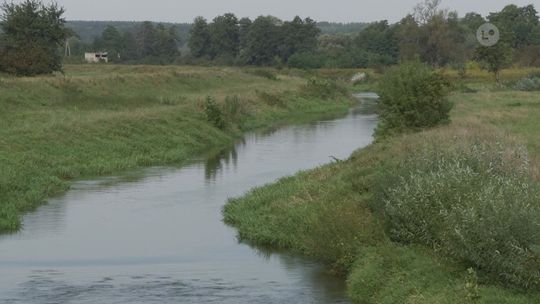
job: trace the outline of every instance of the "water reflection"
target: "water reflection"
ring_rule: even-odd
[[[236,146],[233,146],[218,152],[214,155],[209,156],[206,160],[205,165],[205,178],[207,181],[214,182],[218,173],[222,170],[223,166],[231,167],[236,168],[238,164],[238,155],[236,151]]]

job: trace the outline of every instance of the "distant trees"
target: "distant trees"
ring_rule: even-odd
[[[210,52],[211,58],[219,58],[227,62],[231,62],[232,63],[239,53],[239,39],[240,33],[239,22],[237,18],[234,14],[229,13],[224,15],[216,17],[209,26],[210,42]]]
[[[68,35],[68,31],[65,27],[65,20],[63,19],[64,9],[55,4],[45,5],[37,0],[26,0],[18,4],[5,2],[0,8],[4,11],[0,21],[0,69],[8,73],[26,76],[51,73],[62,69],[62,61],[59,47],[63,45]]]
[[[303,19],[296,17],[291,21],[285,22],[271,16],[261,16],[252,21],[248,18],[238,19],[235,15],[229,13],[215,18],[209,25],[203,17],[197,17],[191,30],[188,44],[192,57],[199,58],[216,59],[224,63],[238,62],[243,64],[264,65],[270,65],[280,62],[286,63],[292,55],[305,52],[315,52],[318,45],[318,36],[320,32],[315,22],[309,18]]]
[[[385,20],[368,24],[342,24],[318,23],[309,18],[303,19],[298,16],[289,21],[284,21],[272,16],[261,16],[255,19],[239,18],[230,13],[218,16],[209,21],[202,17],[195,18],[193,24],[177,27],[147,22],[136,24],[136,28],[117,28],[110,26],[89,46],[74,38],[69,39],[73,51],[79,53],[83,50],[109,51],[111,61],[138,63],[170,63],[238,65],[286,65],[299,68],[320,68],[383,67],[411,60],[418,60],[432,67],[451,66],[457,68],[466,76],[467,61],[476,60],[484,67],[495,74],[510,63],[517,63],[527,66],[540,66],[540,26],[536,9],[531,5],[520,7],[511,4],[499,12],[493,13],[485,18],[479,14],[472,12],[460,17],[457,13],[441,8],[441,0],[425,0],[399,22],[392,24]],[[501,40],[496,47],[479,47],[475,32],[484,22],[491,22],[498,26],[501,32]],[[188,51],[181,57],[179,49],[182,45],[177,33],[178,27],[186,39]]]
[[[246,47],[243,51],[244,58],[242,58],[245,63],[256,65],[271,65],[275,63],[279,57],[280,46],[282,42],[281,20],[270,16],[260,16],[253,21],[247,34]]]
[[[363,31],[359,33],[355,40],[356,47],[359,49],[364,51],[367,59],[366,65],[373,66],[391,65],[398,63],[399,51],[399,40],[396,34],[397,28],[395,27],[391,27],[386,20],[385,21],[375,22],[366,27]]]
[[[466,39],[466,31],[464,27],[460,22],[457,13],[448,11],[440,8],[441,0],[426,0],[415,8],[414,13],[405,17],[396,26],[397,35],[400,47],[399,53],[401,59],[409,60],[417,58],[434,67],[444,66],[450,64],[458,64],[464,62],[467,56]]]
[[[210,34],[207,21],[202,17],[196,17],[190,31],[190,36],[188,42],[188,46],[191,52],[192,56],[199,58],[207,56],[210,56],[210,47],[211,43],[210,38]]]
[[[91,46],[86,47],[86,50],[105,51],[109,53],[109,60],[113,62],[131,62],[135,61],[153,63],[171,63],[179,55],[178,44],[178,37],[174,27],[167,27],[162,24],[155,25],[150,22],[143,22],[136,28],[134,32],[128,31],[121,33],[115,26],[107,26],[99,37],[95,39]]]

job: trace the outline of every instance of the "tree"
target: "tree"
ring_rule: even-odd
[[[385,21],[375,22],[371,24],[358,34],[355,40],[357,47],[365,51],[369,60],[368,65],[370,66],[389,65],[398,63],[399,49],[398,40],[395,34],[395,28],[389,26],[388,22],[384,20]]]
[[[252,22],[249,18],[243,18],[239,20],[239,52],[240,54],[246,49],[247,45],[247,40],[249,32],[251,28]]]
[[[281,28],[283,35],[283,40],[280,49],[282,59],[285,63],[289,58],[289,57],[296,53],[308,53],[316,50],[318,42],[317,38],[320,33],[320,31],[315,22],[309,18],[303,20],[298,15],[291,22],[285,22]]]
[[[123,48],[122,37],[121,33],[118,31],[116,27],[112,26],[107,26],[103,32],[102,35],[94,40],[94,49],[96,50],[107,51],[109,54],[109,59],[112,61],[119,61]]]
[[[465,40],[464,33],[460,27],[457,13],[453,12],[449,13],[444,13],[441,11],[420,27],[420,54],[423,61],[435,67],[457,62],[464,61],[463,57],[465,52],[464,47]]]
[[[420,52],[420,27],[413,15],[408,15],[400,21],[397,26],[397,35],[399,38],[399,56],[400,60],[405,61],[414,60],[419,56]]]
[[[162,60],[166,62],[172,61],[178,54],[178,40],[176,31],[174,27],[166,28],[163,24],[159,24],[156,28],[156,55]]]
[[[488,16],[488,20],[498,26],[501,33],[501,39],[508,43],[512,48],[517,49],[530,45],[534,36],[533,33],[535,28],[539,23],[539,19],[537,15],[537,12],[533,5],[523,6],[525,7],[519,7],[515,5],[507,5],[501,12],[493,13]]]
[[[417,5],[414,9],[413,15],[415,19],[418,23],[422,25],[427,23],[437,15],[443,12],[439,7],[443,0],[425,0],[425,1]]]
[[[476,49],[475,59],[480,63],[483,68],[494,74],[497,83],[500,83],[500,71],[511,63],[512,55],[512,49],[507,42],[502,41],[493,46],[489,47],[482,46]]]
[[[136,34],[136,39],[138,48],[139,56],[140,58],[158,56],[157,47],[157,33],[156,29],[153,24],[149,21],[144,21],[139,27]]]
[[[474,31],[475,34],[477,30],[477,29],[487,21],[479,14],[474,12],[470,12],[465,15],[465,16],[461,21],[463,25],[467,27],[470,31]]]
[[[239,41],[240,31],[237,17],[233,14],[229,13],[224,15],[216,17],[209,26],[210,42],[211,40],[210,54],[212,58],[220,57],[225,58],[234,58],[238,55],[239,49]]]
[[[203,57],[209,55],[210,43],[210,35],[207,22],[205,18],[201,17],[196,17],[190,31],[190,36],[188,42],[188,46],[190,50],[192,56],[198,58]]]
[[[122,35],[122,52],[121,57],[122,61],[126,61],[135,60],[140,59],[138,50],[137,41],[134,35],[131,31],[125,31]]]
[[[271,65],[275,63],[276,59],[279,55],[279,48],[282,42],[282,37],[280,29],[281,20],[271,16],[261,16],[255,19],[250,28],[247,38],[247,45],[245,55],[247,63],[257,65]]]
[[[62,70],[61,50],[70,32],[65,28],[64,9],[54,3],[47,6],[37,0],[26,0],[19,4],[6,3],[0,6],[3,11],[0,23],[0,69],[11,74],[28,76],[40,74],[46,74]]]

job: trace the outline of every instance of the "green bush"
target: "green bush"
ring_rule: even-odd
[[[433,147],[427,148],[402,164],[397,172],[388,172],[381,178],[375,201],[384,212],[388,225],[390,235],[395,241],[427,245],[441,252],[478,269],[496,278],[503,283],[524,288],[540,288],[540,257],[534,251],[534,246],[540,244],[540,188],[530,176],[528,158],[523,149],[507,150],[495,144],[477,143],[466,149],[462,148],[451,150]]]
[[[212,97],[208,96],[206,100],[204,108],[206,116],[207,121],[209,122],[215,127],[219,129],[224,129],[225,127],[225,122],[223,112]]]
[[[394,68],[389,69],[382,78],[379,85],[379,89],[380,101],[379,99],[380,122],[376,132],[376,136],[383,136],[403,132],[409,130],[417,130],[428,127],[432,127],[449,120],[449,113],[452,108],[452,104],[446,98],[448,91],[449,83],[440,75],[434,72],[427,66],[419,62],[408,62]]]

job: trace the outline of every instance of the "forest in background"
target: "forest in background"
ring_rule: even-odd
[[[69,39],[72,57],[69,62],[80,61],[85,51],[108,51],[113,62],[126,63],[287,66],[301,68],[377,68],[396,64],[403,61],[418,59],[434,67],[448,66],[463,70],[475,60],[491,70],[497,70],[510,65],[527,66],[540,66],[540,27],[538,13],[533,5],[522,6],[508,5],[503,10],[483,16],[473,11],[459,17],[458,13],[442,7],[440,0],[427,0],[414,8],[411,13],[398,22],[393,24],[385,20],[371,23],[354,23],[346,24],[323,22],[297,17],[290,21],[284,21],[272,16],[261,16],[255,19],[239,18],[233,14],[225,14],[210,21],[198,16],[192,24],[183,24],[140,22],[101,22],[71,21],[66,25],[77,34]],[[476,37],[476,29],[485,22],[490,22],[498,26],[501,32],[502,41],[488,52],[479,47]]]

